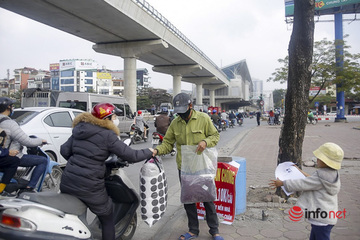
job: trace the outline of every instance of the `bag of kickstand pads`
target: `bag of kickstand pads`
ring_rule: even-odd
[[[164,170],[161,159],[157,157],[153,157],[144,163],[140,171],[140,197],[141,201],[140,203],[142,220],[144,220],[150,227],[154,225],[157,221],[159,221],[164,214],[167,206],[167,200],[168,186]]]
[[[188,145],[182,145],[181,148],[182,161],[181,166],[181,202],[187,204],[191,203],[204,202],[215,201],[217,197],[216,190],[215,179],[217,168],[217,159],[218,153],[216,147],[210,148],[206,148],[202,153],[196,152],[197,145],[192,146]]]

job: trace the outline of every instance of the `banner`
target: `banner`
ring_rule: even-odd
[[[221,223],[228,224],[232,224],[235,218],[236,186],[235,182],[238,171],[240,165],[234,161],[228,163],[222,162],[218,162],[217,171],[215,181],[217,192],[217,201],[214,201],[217,213],[219,218],[223,220]],[[205,213],[205,208],[203,203],[197,203],[198,219],[204,219]]]
[[[316,11],[320,11],[326,9],[338,7],[343,6],[360,3],[360,0],[316,0],[315,3],[315,9]],[[285,0],[285,15],[286,17],[293,16],[294,14],[294,0]]]

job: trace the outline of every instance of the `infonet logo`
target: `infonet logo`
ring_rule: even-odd
[[[289,216],[290,220],[294,221],[295,222],[300,221],[304,214],[302,209],[300,207],[296,206],[292,207],[289,211]]]
[[[316,211],[310,211],[306,209],[304,211],[298,206],[293,206],[289,211],[289,219],[295,222],[300,221],[303,216],[306,218],[314,218],[312,219],[320,218],[324,219],[327,218],[332,219],[330,218],[335,218],[339,219],[347,217],[346,216],[346,212],[345,208],[343,211],[328,211],[330,212],[323,211],[319,208],[316,209]]]

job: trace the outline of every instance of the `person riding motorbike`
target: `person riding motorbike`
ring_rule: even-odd
[[[171,122],[171,120],[169,116],[168,115],[168,109],[165,107],[163,107],[161,112],[159,116],[156,117],[154,124],[157,132],[163,135],[165,135],[168,128]]]
[[[214,124],[219,126],[220,129],[220,122],[221,118],[220,117],[217,113],[217,111],[218,110],[214,109],[213,108],[211,118]]]
[[[38,138],[30,138],[20,127],[17,122],[11,119],[10,117],[13,113],[13,105],[16,101],[11,99],[7,97],[0,97],[0,116],[1,126],[5,131],[7,136],[7,140],[4,145],[5,148],[9,149],[9,151],[18,151],[16,156],[20,158],[19,166],[24,167],[31,167],[35,166],[29,182],[26,188],[20,189],[19,193],[26,191],[30,192],[34,192],[37,184],[40,178],[44,172],[47,166],[47,158],[43,156],[34,155],[26,154],[22,154],[23,146],[30,147],[35,147],[47,144],[47,140]]]
[[[142,111],[140,110],[138,110],[137,115],[134,119],[134,123],[136,127],[138,127],[143,134],[144,132],[144,139],[148,138],[147,137],[147,132],[148,126],[146,122],[145,122],[143,117],[142,116]]]
[[[110,103],[100,103],[94,106],[91,113],[85,112],[79,115],[74,119],[72,135],[61,147],[61,154],[68,161],[63,173],[60,186],[61,192],[76,196],[86,204],[92,212],[98,216],[102,226],[102,240],[115,240],[115,229],[113,215],[113,204],[111,199],[108,195],[105,186],[105,174],[106,170],[104,162],[112,153],[130,162],[139,162],[151,157],[153,153],[153,149],[149,148],[138,150],[134,150],[121,141],[119,137],[118,120],[117,116],[121,111]]]
[[[236,117],[233,111],[231,111],[229,115],[230,124],[231,122],[234,127],[235,125]]]
[[[226,122],[226,126],[229,127],[229,121],[227,120],[228,116],[228,115],[225,111],[224,109],[221,114],[221,119]]]

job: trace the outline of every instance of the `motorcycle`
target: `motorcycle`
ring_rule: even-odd
[[[157,146],[161,144],[163,140],[164,137],[165,136],[158,132],[153,132],[152,137],[152,148],[155,149],[156,147]],[[171,156],[175,156],[176,154],[176,149],[174,146],[172,150],[170,153]]]
[[[237,118],[237,122],[240,127],[243,123],[243,119],[241,118]]]
[[[147,138],[144,138],[144,132],[141,131],[139,127],[138,127],[134,124],[132,124],[130,128],[130,134],[129,134],[131,141],[132,144],[137,144],[135,143],[142,141],[140,140],[144,140],[144,142],[147,142]],[[147,135],[148,137],[149,131],[149,127],[147,126],[145,126]]]
[[[47,160],[47,166],[42,176],[39,180],[36,187],[36,191],[40,192],[41,191],[48,191],[59,192],[60,185],[62,173],[63,172],[58,163],[54,161],[39,147],[27,147],[27,154],[44,156]],[[18,193],[20,189],[25,188],[28,184],[30,180],[34,167],[18,167],[17,171],[9,184],[6,186],[5,191],[12,193]],[[2,176],[3,172],[0,172],[0,176]]]
[[[59,239],[63,240],[68,239],[102,239],[101,225],[97,216],[92,221],[88,220],[87,215],[88,210],[86,205],[76,197],[62,193],[49,192],[31,193],[25,192],[20,194],[19,198],[13,199],[0,200],[0,239]],[[140,203],[140,198],[128,177],[127,177],[123,168],[129,166],[128,162],[118,158],[117,156],[112,156],[105,162],[106,170],[105,185],[108,194],[113,201],[113,206],[116,237],[117,240],[130,240],[135,233],[137,225],[137,215],[136,211]],[[128,139],[124,141],[129,145],[132,140]]]
[[[220,134],[221,130],[222,132],[222,130],[218,123],[216,123],[213,121],[212,121],[214,126]]]
[[[234,128],[235,126],[236,119],[235,121],[235,119],[231,119],[229,122],[229,128]]]
[[[226,121],[222,119],[221,121],[220,119],[220,124],[219,124],[222,131],[226,131],[227,125],[226,126]]]

